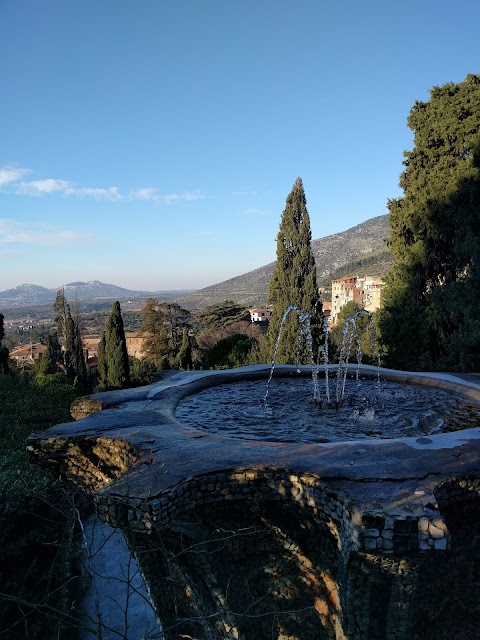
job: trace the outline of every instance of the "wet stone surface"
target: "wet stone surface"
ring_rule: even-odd
[[[442,390],[384,381],[347,379],[343,404],[338,408],[332,406],[335,400],[335,379],[330,381],[330,395],[331,406],[327,406],[324,380],[319,379],[320,404],[313,400],[313,386],[311,378],[305,377],[272,378],[265,403],[266,383],[261,380],[215,386],[187,397],[177,407],[176,416],[183,424],[203,431],[249,440],[320,443],[379,438],[423,437],[480,425],[480,405]]]

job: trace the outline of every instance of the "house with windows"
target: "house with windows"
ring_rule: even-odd
[[[272,308],[250,308],[249,310],[252,322],[261,322],[268,323],[272,315]]]
[[[382,290],[385,284],[381,277],[377,276],[367,276],[363,277],[351,276],[346,276],[332,281],[332,297],[331,320],[334,325],[337,320],[338,315],[342,307],[349,302],[354,302],[364,309],[372,313],[382,307]]]

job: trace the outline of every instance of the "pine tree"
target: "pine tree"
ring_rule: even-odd
[[[105,333],[105,346],[104,355],[106,375],[106,386],[110,389],[121,389],[126,387],[130,384],[129,367],[129,363],[124,328],[123,319],[121,313],[120,303],[117,301],[112,304],[112,310],[106,324]]]
[[[399,181],[405,195],[389,202],[391,235],[388,241],[394,260],[394,265],[387,277],[383,310],[380,315],[381,339],[387,351],[387,362],[389,366],[405,369],[435,369],[450,368],[475,371],[480,365],[480,303],[476,294],[480,281],[480,155],[478,146],[480,138],[480,76],[470,75],[461,83],[432,88],[430,102],[416,102],[410,113],[408,125],[414,132],[414,150],[405,153],[405,169]]]
[[[143,348],[146,360],[154,365],[158,369],[162,369],[169,350],[169,337],[165,326],[166,318],[159,305],[155,299],[149,298],[141,312],[144,319],[141,330],[145,337]]]
[[[269,302],[274,308],[268,331],[268,338],[265,342],[271,354],[277,337],[284,312],[289,305],[295,305],[300,311],[309,313],[313,342],[313,349],[315,357],[322,338],[322,307],[317,286],[315,262],[311,247],[311,235],[310,220],[306,205],[306,199],[301,179],[297,178],[290,193],[287,198],[277,237],[277,258],[269,289]],[[296,363],[298,359],[300,326],[296,313],[290,312],[282,328],[282,335],[276,354],[276,363]],[[300,356],[300,361],[308,362],[308,352],[304,344]]]

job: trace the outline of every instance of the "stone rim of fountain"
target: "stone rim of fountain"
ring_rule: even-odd
[[[186,494],[192,502],[190,489],[198,478],[229,477],[236,473],[254,473],[259,479],[269,473],[272,482],[287,475],[315,478],[340,496],[364,521],[363,532],[375,530],[367,524],[376,518],[418,522],[419,534],[435,520],[434,533],[442,530],[441,542],[421,550],[446,549],[448,532],[437,525],[442,522],[435,496],[436,488],[454,478],[478,478],[478,461],[480,450],[480,427],[421,438],[417,437],[308,444],[242,440],[205,433],[183,425],[175,418],[175,408],[183,397],[207,387],[243,379],[267,378],[270,366],[256,365],[233,370],[171,373],[163,380],[148,387],[95,394],[88,397],[98,411],[76,422],[59,425],[29,438],[27,449],[33,458],[56,467],[81,481],[90,473],[88,481],[82,482],[94,495],[100,515],[111,524],[143,531],[165,526],[172,503]],[[480,386],[454,375],[400,372],[383,368],[382,378],[446,389],[480,402]],[[364,534],[356,536],[365,550],[373,549],[373,537]],[[361,375],[376,377],[377,368],[361,365]],[[298,368],[287,365],[277,366],[276,371],[285,376]],[[111,474],[103,473],[111,463]]]

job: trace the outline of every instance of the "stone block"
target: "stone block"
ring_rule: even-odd
[[[431,538],[435,539],[439,539],[444,538],[445,534],[445,532],[441,529],[431,524],[430,523],[429,530],[429,534]]]
[[[442,518],[436,517],[438,518],[434,518],[430,521],[431,527],[432,525],[435,527],[445,532],[447,532],[447,527],[445,523]]]
[[[446,550],[447,548],[447,540],[444,536],[443,538],[434,540],[434,548],[437,550]]]
[[[377,539],[375,538],[369,538],[369,537],[364,539],[364,546],[366,550],[376,550],[377,548]]]
[[[429,522],[428,518],[424,517],[421,517],[418,522],[418,531],[425,532],[428,530],[429,526]]]

